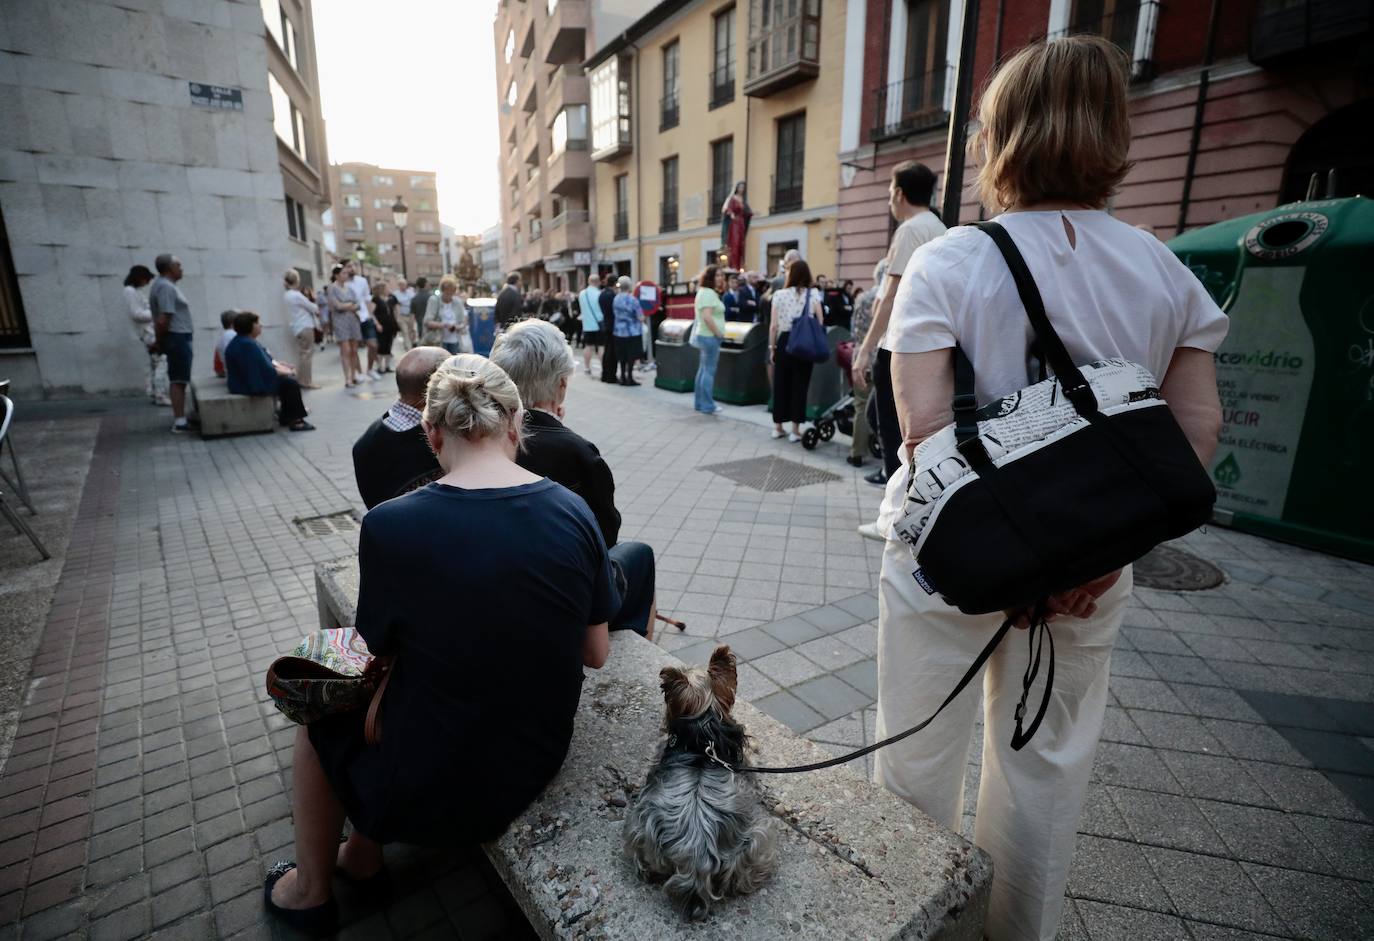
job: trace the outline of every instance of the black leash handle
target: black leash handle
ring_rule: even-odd
[[[1047,710],[1053,681],[1054,646],[1046,618],[1044,601],[1035,606],[1030,627],[1033,656],[1023,680],[1023,690],[1016,714],[1016,728],[1011,743],[1013,750],[1019,750],[1036,732]],[[1013,625],[1013,619],[1008,616],[956,685],[936,710],[922,722],[902,732],[876,743],[837,757],[804,765],[777,767],[743,766],[735,770],[741,773],[770,774],[789,774],[821,770],[839,765],[867,755],[904,739],[927,727],[969,684],[981,670]],[[1038,671],[1045,640],[1040,638],[1048,639],[1049,650],[1046,688],[1038,712],[1028,729],[1022,734],[1022,724],[1027,696]]]

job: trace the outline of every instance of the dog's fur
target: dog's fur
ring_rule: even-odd
[[[707,668],[665,668],[659,673],[666,706],[664,729],[668,733],[645,784],[628,809],[624,829],[626,852],[636,861],[641,874],[654,881],[665,880],[664,888],[676,907],[687,919],[705,919],[712,903],[732,894],[747,894],[758,888],[771,874],[775,863],[773,833],[761,811],[752,776],[734,774],[704,754],[709,743],[717,756],[735,768],[742,766],[747,738],[741,725],[731,717],[737,686],[735,658],[726,645],[716,649]]]

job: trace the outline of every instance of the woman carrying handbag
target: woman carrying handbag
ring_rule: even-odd
[[[980,102],[981,131],[972,143],[982,199],[995,213],[993,232],[966,225],[920,247],[910,261],[895,300],[890,338],[895,392],[904,440],[903,467],[889,483],[879,524],[887,538],[880,583],[878,739],[886,738],[930,715],[948,690],[950,677],[962,673],[1010,616],[1018,627],[1042,616],[1055,622],[1049,635],[1053,690],[1037,715],[1038,692],[1029,707],[1039,729],[1021,735],[1023,679],[1032,663],[1025,632],[1013,631],[989,658],[983,678],[984,739],[974,841],[992,855],[996,871],[985,932],[990,939],[1052,939],[1056,935],[1080,815],[1105,714],[1111,653],[1131,591],[1130,566],[1049,596],[1037,610],[965,615],[925,582],[909,547],[891,532],[903,509],[916,446],[949,425],[956,379],[955,348],[963,352],[961,384],[972,380],[976,402],[960,403],[960,409],[982,408],[1037,382],[1046,366],[1027,312],[1040,306],[1072,363],[1068,370],[1107,360],[1147,368],[1184,437],[1185,459],[1206,466],[1216,445],[1221,417],[1212,354],[1226,334],[1227,319],[1189,270],[1152,236],[1110,216],[1103,208],[1130,168],[1126,58],[1116,46],[1098,37],[1077,36],[1029,46],[1012,56],[993,77]],[[922,732],[876,753],[875,780],[951,829],[960,829],[965,771],[980,699],[966,690]],[[996,581],[1008,548],[989,539],[984,556],[987,581]],[[1009,515],[1018,516],[1017,493],[1001,493]],[[1055,369],[1066,396],[1083,391]],[[1024,259],[1020,287],[1010,266]]]
[[[801,356],[792,343],[794,326],[803,317],[813,317],[816,329],[823,331],[821,306],[818,293],[812,287],[812,275],[805,260],[797,260],[787,270],[785,285],[774,291],[770,307],[770,341],[773,395],[772,409],[775,428],[770,437],[774,439],[786,438],[791,444],[801,441],[800,423],[806,421],[807,396],[815,358]],[[790,434],[782,427],[789,421],[791,426]]]

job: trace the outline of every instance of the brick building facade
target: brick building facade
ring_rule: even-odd
[[[1368,69],[1369,13],[1351,15],[1349,4],[1319,0],[1282,4],[1257,0],[1218,0],[1209,81],[1200,97],[1213,4],[1200,2],[1045,0],[985,0],[979,5],[974,104],[995,63],[1026,43],[1046,36],[1086,31],[1102,33],[1122,45],[1132,59],[1133,168],[1110,206],[1112,212],[1167,239],[1180,232],[1303,197],[1313,174],[1337,170],[1332,182],[1335,195],[1370,193],[1374,161],[1354,145],[1374,107]],[[866,0],[861,16],[862,55],[862,103],[841,133],[839,275],[866,284],[887,243],[890,224],[885,205],[891,166],[906,159],[920,160],[942,174],[963,8],[963,0]],[[979,207],[966,186],[960,220],[978,217]]]

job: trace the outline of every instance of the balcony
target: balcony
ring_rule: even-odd
[[[1374,3],[1366,0],[1261,0],[1256,5],[1251,31],[1249,57],[1254,63],[1264,65],[1313,59],[1329,55],[1333,46],[1356,45],[1358,40],[1369,36],[1374,25]]]
[[[544,63],[551,65],[579,62],[585,58],[585,41],[586,31],[590,25],[589,5],[587,0],[560,0],[550,13],[544,25],[541,58]]]
[[[544,113],[548,115],[556,115],[567,106],[585,104],[589,104],[589,83],[586,75],[578,65],[565,65],[555,71],[547,85]]]
[[[743,89],[745,94],[754,97],[764,97],[819,76],[820,0],[804,0],[801,5],[804,12],[756,25],[758,18],[767,18],[768,8],[780,9],[781,5],[765,0],[751,0],[747,75]]]
[[[537,124],[531,121],[522,134],[520,152],[526,165],[539,166],[539,136]]]
[[[628,215],[628,211],[622,210],[614,213],[614,228],[613,237],[615,241],[623,241],[629,239]]]
[[[673,95],[660,98],[660,120],[659,131],[661,132],[678,126],[680,118],[680,99],[678,95]]]
[[[548,164],[548,187],[550,192],[560,195],[585,191],[593,172],[591,159],[587,149],[587,140],[568,140],[564,150],[552,156]]]
[[[524,88],[524,92],[520,101],[520,110],[527,114],[533,114],[536,110],[538,106],[537,82],[529,82]]]
[[[879,88],[876,93],[875,125],[871,130],[871,140],[876,142],[922,132],[945,126],[949,118],[947,94],[953,91],[954,73],[953,66],[945,65],[931,71]]]
[[[800,179],[779,181],[776,177],[770,177],[770,190],[772,194],[772,203],[769,210],[770,214],[774,214],[799,210],[803,207],[803,186]]]
[[[1096,17],[1075,20],[1065,29],[1050,33],[1048,38],[1057,38],[1068,35],[1096,35],[1110,40],[1126,53],[1131,62],[1130,73],[1132,81],[1146,81],[1154,77],[1153,49],[1160,8],[1160,0],[1141,0],[1133,4],[1118,4],[1120,12],[1113,11]]]
[[[569,251],[590,249],[594,245],[594,240],[589,211],[582,209],[574,209],[565,211],[551,220],[543,249],[548,254],[560,254]]]
[[[524,32],[517,49],[519,57],[523,59],[528,59],[534,51],[535,46],[534,27],[533,19],[531,18],[524,28]]]
[[[670,202],[667,201],[660,203],[660,227],[659,231],[664,233],[677,231],[679,222],[678,205],[675,200]]]
[[[734,60],[709,73],[708,109],[714,109],[730,103],[734,101],[736,80]]]

